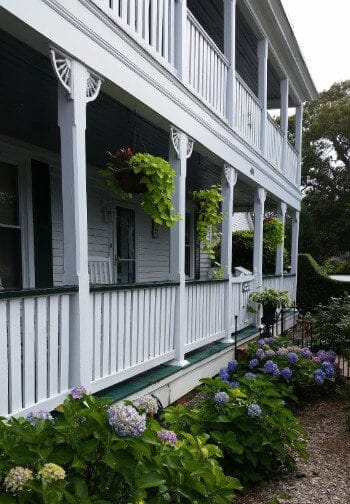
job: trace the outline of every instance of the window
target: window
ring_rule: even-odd
[[[117,283],[135,283],[135,214],[134,210],[121,207],[117,207],[116,212],[116,251],[115,258]]]
[[[0,279],[2,287],[7,289],[14,288],[22,288],[22,276],[21,229],[19,213],[18,167],[9,163],[0,162]]]
[[[185,276],[188,278],[193,278],[193,269],[194,271],[193,264],[193,215],[190,213],[186,213],[185,222]]]

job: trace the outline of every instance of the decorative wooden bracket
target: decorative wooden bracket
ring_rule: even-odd
[[[232,167],[226,164],[224,166],[224,173],[226,181],[229,187],[230,186],[235,186],[238,177],[237,176],[237,171]]]
[[[170,135],[172,144],[177,155],[177,158],[180,159],[180,140],[181,132],[174,127],[171,127]],[[194,140],[188,137],[187,136],[187,140],[186,157],[187,159],[191,157],[193,150]]]

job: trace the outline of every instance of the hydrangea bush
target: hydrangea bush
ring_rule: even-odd
[[[220,449],[209,441],[209,435],[203,433],[197,436],[186,433],[182,434],[163,428],[153,417],[157,401],[149,397],[141,398],[133,404],[112,405],[106,400],[87,395],[84,387],[76,387],[54,414],[43,411],[35,412],[23,418],[0,421],[0,504],[56,504],[60,503],[75,504],[130,504],[195,503],[230,504],[236,490],[242,488],[238,480],[224,475],[218,461],[222,456]]]

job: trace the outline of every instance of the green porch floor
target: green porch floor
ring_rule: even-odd
[[[143,373],[95,394],[100,397],[104,397],[116,402],[136,393],[141,390],[174,374],[182,369],[186,369],[195,364],[213,355],[234,344],[234,336],[231,343],[216,342],[199,349],[186,354],[187,365],[182,368],[179,366],[173,366],[168,364],[164,364]],[[241,343],[244,340],[250,337],[257,332],[257,328],[250,326],[238,332],[237,333],[237,342]]]

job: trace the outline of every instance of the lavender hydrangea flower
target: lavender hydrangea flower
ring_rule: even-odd
[[[324,372],[326,377],[330,378],[334,376],[334,367],[332,363],[326,361],[322,363],[322,368]]]
[[[328,353],[324,350],[319,350],[316,355],[319,359],[319,362],[323,362],[328,361]]]
[[[108,419],[109,423],[114,430],[116,434],[123,437],[126,436],[133,436],[138,437],[145,431],[146,427],[146,414],[139,414],[137,410],[131,405],[119,405],[117,406],[112,406],[108,409],[107,414]]]
[[[264,339],[259,339],[258,341],[258,345],[261,347],[265,345],[266,344],[266,340]]]
[[[219,372],[219,376],[220,378],[223,382],[228,383],[230,379],[230,375],[227,368],[221,368]]]
[[[253,369],[259,365],[259,363],[258,359],[254,358],[250,360],[249,364],[249,368],[252,369]]]
[[[335,352],[331,350],[330,350],[328,351],[327,352],[328,362],[333,363],[335,363],[335,361],[337,357],[337,356],[336,352]]]
[[[294,352],[289,352],[286,357],[288,362],[290,363],[294,363],[298,362],[299,358],[297,354]]]
[[[269,344],[273,343],[274,339],[273,337],[267,337],[269,338],[265,338],[265,344]]]
[[[240,384],[239,383],[236,379],[235,381],[233,381],[229,383],[230,387],[234,389],[239,387]]]
[[[163,429],[159,431],[158,430],[157,435],[160,440],[161,441],[165,443],[169,443],[173,445],[176,445],[178,441],[175,432],[169,430]]]
[[[259,405],[255,403],[253,403],[249,405],[247,409],[247,413],[250,417],[255,418],[260,416],[262,412],[262,411]]]
[[[33,474],[32,470],[25,468],[21,466],[18,466],[11,469],[8,473],[4,480],[4,485],[7,491],[12,493],[16,493],[23,490],[29,480],[33,478]]]
[[[36,423],[36,420],[39,419],[48,420],[53,421],[54,420],[52,416],[48,411],[44,410],[39,410],[41,411],[32,412],[28,414],[26,418],[30,423],[33,427]]]
[[[237,360],[233,359],[234,360],[229,361],[227,366],[227,370],[230,372],[234,372],[236,369],[238,365],[238,364]]]
[[[73,398],[74,399],[82,399],[85,394],[86,396],[87,391],[86,391],[85,387],[81,386],[77,386],[71,390],[70,394]]]
[[[157,414],[158,410],[158,403],[156,398],[151,395],[146,395],[144,396],[139,398],[134,402],[135,406],[146,412],[148,414],[152,415]]]
[[[300,354],[305,358],[311,361],[313,356],[311,350],[307,347],[303,348],[302,347]]]
[[[286,348],[281,348],[276,352],[278,356],[285,356],[288,352]]]
[[[290,379],[292,375],[292,370],[288,367],[286,367],[280,371],[280,377],[281,375],[284,379],[288,380]]]
[[[270,374],[275,376],[277,375],[278,377],[279,372],[277,364],[272,361],[273,360],[267,360],[264,366],[264,371],[266,374]]]
[[[246,374],[245,372],[244,378],[256,378],[256,374],[255,373],[247,372]]]
[[[323,384],[325,380],[325,376],[326,376],[323,370],[321,369],[316,369],[314,372],[314,377],[317,384]]]
[[[229,397],[227,393],[223,391],[219,391],[221,392],[217,392],[214,397],[216,403],[221,404],[227,404],[229,401]]]
[[[265,353],[263,349],[259,348],[256,352],[255,355],[257,358],[262,359],[265,357]]]
[[[275,351],[271,349],[269,349],[265,352],[265,356],[268,358],[270,358],[274,356],[275,355]]]

